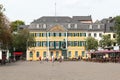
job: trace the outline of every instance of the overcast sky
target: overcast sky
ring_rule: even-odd
[[[111,16],[113,17],[117,15],[120,15],[120,0],[5,0],[0,0],[0,4],[3,4],[6,10],[5,13],[9,19],[11,21],[18,20],[16,19],[22,20],[26,22],[28,24],[33,21],[33,20],[41,17],[42,16],[54,16],[55,14],[55,1],[56,1],[56,10],[57,16],[85,16],[92,15],[93,21],[98,20],[96,19],[101,20],[102,18],[106,18]]]

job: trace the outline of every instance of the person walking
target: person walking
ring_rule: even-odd
[[[52,56],[52,63],[54,63],[54,56]]]
[[[39,58],[40,64],[41,62],[41,55]]]

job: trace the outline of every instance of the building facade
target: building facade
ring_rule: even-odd
[[[27,49],[27,55],[26,53],[27,60],[39,60],[40,55],[43,59],[49,58],[50,60],[53,55],[56,58],[60,58],[61,55],[62,57],[63,55],[64,59],[69,58],[78,58],[78,56],[83,57],[81,58],[86,58],[86,55],[85,50],[86,52],[85,46],[86,42],[86,38],[90,36],[95,38],[96,39],[101,40],[102,35],[105,34],[105,24],[103,23],[93,23],[91,17],[92,16],[74,16],[71,18],[72,17],[60,16],[45,16],[33,21],[28,27],[29,30],[31,35],[34,36],[35,40],[35,44],[34,47],[31,47]]]

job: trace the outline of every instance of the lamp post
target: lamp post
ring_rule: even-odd
[[[15,57],[15,47],[13,48],[14,52],[14,62],[16,60]]]

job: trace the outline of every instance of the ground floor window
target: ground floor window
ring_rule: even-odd
[[[71,51],[68,52],[68,57],[71,57]]]
[[[46,51],[43,52],[43,57],[46,57]]]
[[[30,53],[30,57],[33,57],[33,53],[31,51]]]
[[[56,57],[60,56],[59,55],[59,51],[56,51]]]
[[[85,56],[85,52],[83,50],[82,52],[82,57],[84,57]]]
[[[77,59],[78,55],[78,51],[75,51],[75,56]]]
[[[39,52],[38,53],[37,51],[36,56],[39,57]]]
[[[50,54],[51,58],[53,56],[53,52],[51,50]]]

